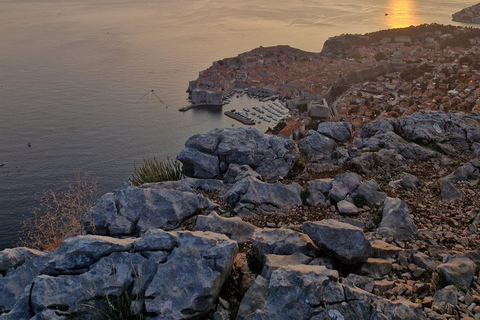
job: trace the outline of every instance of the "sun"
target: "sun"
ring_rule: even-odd
[[[389,26],[389,28],[400,28],[418,24],[418,18],[414,11],[416,11],[415,0],[390,0],[387,11],[385,14],[385,24]]]

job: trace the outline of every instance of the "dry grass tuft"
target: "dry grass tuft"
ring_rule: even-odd
[[[55,249],[62,243],[65,238],[82,234],[81,220],[84,215],[94,203],[93,198],[97,193],[98,187],[98,181],[95,179],[90,179],[88,173],[83,173],[79,171],[75,171],[73,177],[69,178],[64,178],[64,183],[61,187],[47,190],[40,195],[36,197],[37,204],[33,208],[33,217],[25,219],[22,223],[21,233],[19,245],[44,251],[51,251]]]

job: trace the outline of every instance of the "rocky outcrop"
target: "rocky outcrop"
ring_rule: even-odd
[[[204,210],[214,208],[215,204],[201,195],[190,192],[180,191],[168,189],[161,189],[151,186],[145,187],[129,187],[125,189],[116,190],[110,193],[105,194],[100,200],[85,216],[83,221],[85,230],[90,233],[105,235],[133,235],[138,236],[145,232],[149,227],[157,227],[167,230],[171,230],[177,227],[185,220],[200,213]]]
[[[144,310],[150,314],[152,319],[184,319],[203,316],[208,313],[219,294],[223,283],[230,272],[237,250],[237,244],[220,234],[200,232],[167,232],[157,229],[150,229],[142,238],[120,239],[98,236],[81,236],[68,239],[56,250],[25,264],[0,281],[1,289],[0,304],[2,312],[0,319],[62,319],[73,316],[79,319],[98,319],[99,314],[108,310],[107,297],[112,300],[126,292],[129,297],[136,297],[134,308],[138,311]]]
[[[337,145],[334,140],[324,135],[312,130],[309,130],[304,138],[299,141],[299,148],[310,157],[317,155],[322,155],[329,154],[335,149]]]
[[[296,146],[293,141],[275,136],[266,135],[255,129],[248,129],[241,128],[237,129],[216,129],[206,134],[200,134],[192,136],[185,144],[185,149],[176,157],[183,163],[183,171],[185,175],[192,177],[204,179],[222,177],[227,171],[230,165],[248,165],[262,177],[265,181],[274,182],[281,178],[285,177],[298,157],[298,152]]]
[[[313,241],[320,249],[332,254],[343,263],[348,264],[353,264],[365,261],[371,256],[371,245],[365,238],[362,230],[351,225],[334,220],[323,220],[319,222],[308,222],[303,224],[303,230]]]
[[[364,126],[352,143],[345,123],[326,124],[312,134],[333,141],[332,148],[311,157],[306,171],[287,174],[299,154],[292,142],[265,135],[250,129],[220,130],[192,137],[179,157],[184,160],[185,173],[209,178],[191,178],[118,189],[104,195],[84,217],[83,226],[87,235],[67,239],[58,249],[47,254],[21,247],[0,252],[0,319],[99,319],[98,312],[122,294],[130,297],[133,310],[155,319],[234,319],[235,305],[240,305],[237,319],[421,319],[427,317],[434,319],[479,317],[480,313],[480,281],[476,274],[480,259],[478,251],[480,219],[477,200],[480,165],[477,159],[468,158],[477,145],[477,116],[460,113],[446,115],[431,113],[395,119],[379,119]],[[463,195],[463,201],[441,201],[446,194],[438,181],[445,181]],[[462,154],[452,158],[457,143]]]
[[[465,8],[460,11],[453,14],[452,15],[452,21],[467,23],[480,23],[480,4],[477,4],[472,6]]]

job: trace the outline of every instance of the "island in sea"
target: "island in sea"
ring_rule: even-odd
[[[220,105],[228,103],[232,94],[247,94],[262,101],[279,100],[276,105],[269,104],[267,109],[275,113],[271,108],[288,108],[289,113],[279,117],[273,125],[280,125],[284,135],[291,138],[299,138],[302,132],[310,123],[321,120],[345,120],[359,127],[381,115],[387,118],[398,117],[425,110],[450,111],[456,110],[467,111],[478,109],[480,94],[478,83],[480,76],[478,56],[480,52],[480,29],[434,24],[425,24],[406,28],[385,30],[362,35],[343,35],[330,38],[325,43],[321,53],[307,52],[284,45],[257,48],[234,57],[216,61],[207,69],[200,72],[197,79],[189,83],[188,91],[193,105]],[[254,122],[259,119],[251,116],[253,111],[246,116]],[[246,113],[237,111],[240,117]]]

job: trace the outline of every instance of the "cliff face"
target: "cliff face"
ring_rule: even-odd
[[[85,216],[83,223],[87,235],[67,239],[57,250],[47,253],[21,248],[0,251],[0,319],[102,319],[102,312],[109,311],[109,303],[125,293],[129,298],[133,309],[154,319],[235,319],[279,319],[370,319],[374,318],[405,319],[440,318],[444,313],[456,318],[480,316],[480,311],[472,305],[480,295],[480,284],[475,272],[480,264],[479,233],[480,163],[476,158],[480,153],[480,116],[476,114],[431,112],[394,119],[377,119],[356,132],[346,123],[323,123],[299,142],[299,147],[291,141],[265,135],[253,129],[220,129],[191,137],[178,157],[184,164],[186,177],[180,181],[164,182],[116,190],[106,194]]]

